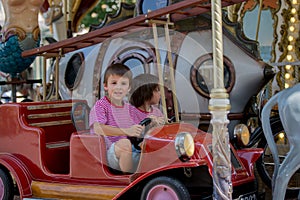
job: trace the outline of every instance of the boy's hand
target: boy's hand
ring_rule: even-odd
[[[140,136],[144,129],[144,127],[140,125],[134,125],[132,126],[126,130],[126,134],[129,136],[134,137],[140,137]]]

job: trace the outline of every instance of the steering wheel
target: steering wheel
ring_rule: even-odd
[[[72,122],[75,127],[77,131],[84,130],[90,129],[89,128],[89,115],[90,109],[88,105],[84,102],[77,102],[73,104],[71,111],[71,118]]]
[[[176,118],[177,117],[173,116],[169,118],[171,119],[168,120],[169,123],[176,122]]]
[[[136,149],[138,150],[142,150],[141,149],[139,145],[143,140],[146,132],[148,131],[148,126],[151,122],[151,118],[146,118],[142,120],[139,124],[140,125],[145,126],[145,128],[143,132],[141,133],[140,137],[128,137],[128,138]]]

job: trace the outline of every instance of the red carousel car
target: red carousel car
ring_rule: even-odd
[[[89,131],[77,131],[71,119],[70,113],[73,105],[73,115],[76,121],[86,118],[87,105],[82,102],[75,102],[71,100],[65,101],[17,103],[1,104],[0,109],[1,120],[0,125],[1,129],[0,136],[0,199],[13,199],[13,195],[18,195],[23,199],[30,198],[41,199],[45,198],[64,199],[150,199],[154,197],[163,197],[167,199],[208,199],[212,197],[212,156],[211,152],[212,140],[211,134],[200,131],[191,124],[181,123],[171,123],[164,126],[152,128],[146,133],[143,143],[140,161],[135,173],[125,174],[114,171],[106,165],[106,150],[104,141],[102,137],[89,134]],[[255,198],[256,192],[253,165],[256,160],[262,153],[261,149],[250,149],[236,150],[231,147],[233,198],[237,199],[246,196]],[[85,126],[82,123],[75,126]]]
[[[203,132],[191,124],[178,121],[149,129],[146,133],[142,145],[139,163],[135,172],[124,174],[107,167],[105,142],[103,137],[90,134],[86,124],[89,110],[86,101],[78,100],[59,100],[61,101],[10,103],[0,105],[0,167],[0,199],[12,200],[16,194],[22,199],[127,199],[168,199],[172,200],[203,199],[212,199],[213,188],[212,171],[212,137],[210,133]],[[262,153],[262,149],[253,148],[236,150],[231,145],[231,154],[233,199],[256,199],[257,191],[253,165]],[[178,3],[122,22],[121,31],[130,31],[129,24],[136,26],[143,22],[148,18],[156,19],[168,13],[173,14],[175,20],[183,16],[192,16],[196,13],[207,12],[209,6],[206,1],[191,0]],[[66,53],[79,44],[78,48],[86,47],[90,41],[99,42],[115,33],[120,33],[115,29],[119,24],[113,24],[102,29],[96,30],[77,38],[73,38],[24,53],[25,56],[47,52],[56,54],[58,49]],[[226,1],[223,5],[241,2],[238,0]],[[186,15],[188,7],[191,15]]]

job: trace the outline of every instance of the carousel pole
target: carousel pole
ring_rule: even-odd
[[[214,199],[232,199],[231,165],[230,154],[229,136],[228,133],[227,126],[229,122],[227,116],[230,109],[230,103],[228,97],[227,91],[224,87],[224,77],[223,56],[222,19],[221,0],[211,0],[212,26],[213,55],[214,86],[210,95],[209,108],[211,115],[212,113],[211,123],[213,127],[212,140],[213,164],[213,169]]]

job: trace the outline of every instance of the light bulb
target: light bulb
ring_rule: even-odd
[[[104,4],[102,4],[101,7],[103,10],[107,9],[108,5]]]
[[[281,132],[281,134],[280,132],[278,136],[280,139],[284,139],[285,135],[285,134]]]
[[[289,88],[289,84],[287,83],[285,83],[285,88]]]
[[[293,45],[288,45],[287,48],[290,52],[291,51],[293,50]]]
[[[294,23],[296,22],[296,18],[295,17],[291,17],[290,20],[293,24]]]

